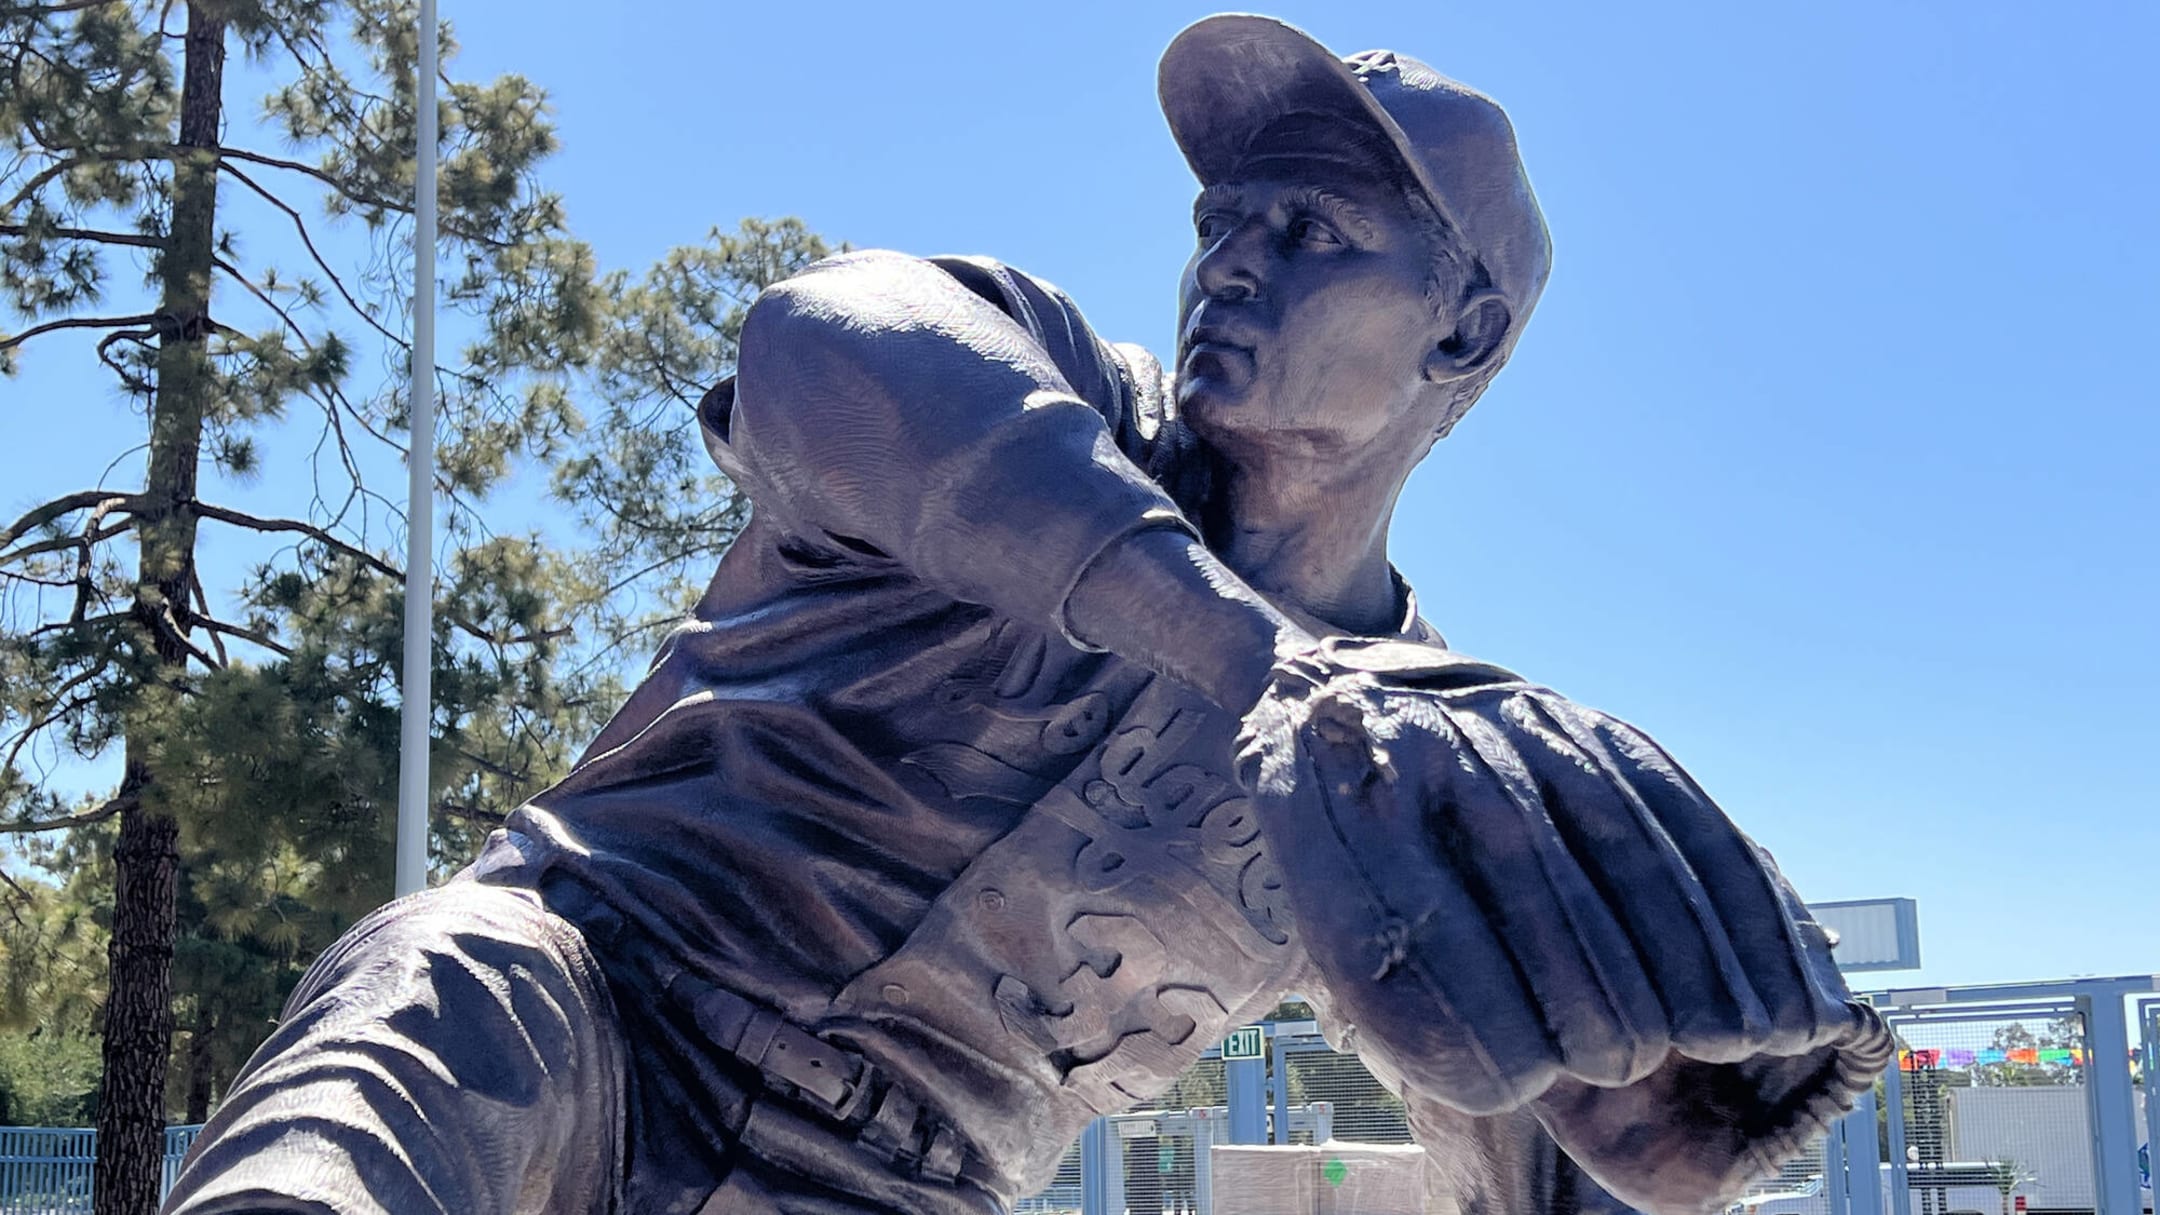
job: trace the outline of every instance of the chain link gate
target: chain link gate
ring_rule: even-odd
[[[1318,1032],[1277,1032],[1274,1054],[1277,1103],[1293,1106],[1324,1101],[1332,1110],[1331,1129],[1333,1138],[1366,1144],[1405,1144],[1413,1142],[1403,1102],[1378,1081],[1355,1054],[1336,1052]],[[1324,1141],[1301,1135],[1294,1123],[1290,1138],[1277,1137],[1273,1142],[1309,1144]]]
[[[1752,1184],[1734,1207],[1735,1215],[1848,1215],[1841,1207],[1843,1195],[1829,1180],[1842,1166],[1834,1162],[1833,1137],[1817,1136],[1799,1156],[1781,1167],[1775,1175]]]
[[[1115,1215],[1213,1215],[1212,1146],[1230,1141],[1228,1106],[1133,1111],[1103,1119],[1102,1148],[1097,1158],[1102,1209]],[[1297,1106],[1290,1111],[1290,1130],[1308,1142],[1323,1142],[1331,1137],[1332,1110],[1324,1101]],[[1048,1191],[1015,1209],[1040,1212],[1081,1209],[1078,1200],[1068,1206],[1036,1205],[1052,1195]]]
[[[1077,1140],[1066,1148],[1052,1183],[1041,1191],[1019,1200],[1013,1206],[1013,1215],[1079,1215],[1083,1208],[1085,1187],[1083,1170],[1084,1166],[1081,1141]]]
[[[2160,997],[2138,1001],[2138,1020],[2142,1027],[2140,1058],[2140,1086],[2137,1094],[2144,1134],[2138,1157],[2142,1201],[2147,1212],[2160,1208],[2160,1185],[2156,1185],[2155,1156],[2160,1150],[2160,1097],[2156,1097],[2156,1085],[2160,1085]]]
[[[2091,1079],[2095,1058],[2086,1018],[2073,998],[2040,1001],[1895,1010],[1888,1018],[1901,1040],[1897,1066],[1884,1078],[1887,1208],[1892,1215],[2087,1215],[2099,1209]]]

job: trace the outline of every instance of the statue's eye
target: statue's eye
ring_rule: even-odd
[[[1288,234],[1291,240],[1299,244],[1314,248],[1329,248],[1342,246],[1344,242],[1325,223],[1310,217],[1299,217],[1292,220],[1288,228]]]
[[[1196,217],[1195,226],[1200,241],[1205,244],[1211,244],[1219,240],[1234,227],[1234,218],[1222,212],[1208,212]]]

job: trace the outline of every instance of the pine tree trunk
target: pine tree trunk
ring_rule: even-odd
[[[215,1018],[206,1001],[197,1011],[189,1046],[188,1079],[183,1119],[186,1124],[199,1125],[207,1121],[213,1096],[216,1055],[214,1048]]]
[[[177,853],[177,825],[169,815],[156,812],[139,802],[121,815],[120,837],[115,852],[117,887],[109,957],[111,974],[103,1037],[103,1075],[99,1099],[95,1199],[96,1215],[152,1215],[161,1197],[165,1082],[173,1029],[170,991]]]
[[[214,255],[218,148],[226,29],[220,8],[191,2],[185,36],[178,146],[174,155],[171,222],[159,268],[161,300],[156,388],[151,417],[149,464],[139,519],[140,562],[133,613],[153,644],[159,672],[178,680],[185,671],[188,592],[194,577],[195,501],[207,386],[206,344]],[[171,992],[179,829],[155,795],[149,742],[132,732],[126,741],[119,838],[115,853],[115,905],[109,952],[109,992],[105,1014],[95,1187],[95,1215],[153,1215],[161,1197],[165,1085],[174,1029]]]

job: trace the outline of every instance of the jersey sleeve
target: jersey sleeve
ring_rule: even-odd
[[[1142,351],[1099,340],[1069,299],[1045,283],[986,260],[868,253],[827,260],[761,297],[745,325],[737,375],[705,398],[699,410],[705,441],[715,460],[796,543],[821,549],[821,560],[900,568],[965,602],[987,605],[1017,619],[1054,626],[1074,641],[1063,610],[1072,589],[1096,557],[1124,537],[1152,527],[1192,528],[1170,491],[1188,460],[1157,363]]]
[[[1177,421],[1169,380],[1154,355],[1138,345],[1103,341],[1089,326],[1075,303],[1062,291],[1043,280],[987,258],[947,256],[927,260],[1013,320],[1036,342],[1078,396],[1101,414],[1120,452],[1179,499],[1188,488],[1187,479],[1198,472],[1190,435]]]

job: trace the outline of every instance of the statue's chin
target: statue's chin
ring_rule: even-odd
[[[1226,437],[1255,430],[1265,415],[1265,402],[1257,398],[1249,379],[1237,380],[1217,375],[1189,373],[1179,379],[1175,390],[1179,414],[1192,429],[1204,439]]]
[[[1177,391],[1181,404],[1205,397],[1233,400],[1247,393],[1256,378],[1255,359],[1250,351],[1228,346],[1202,346],[1187,351],[1178,370]]]

